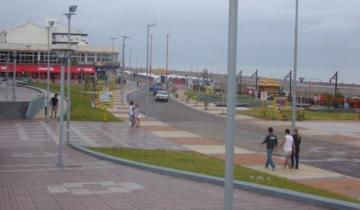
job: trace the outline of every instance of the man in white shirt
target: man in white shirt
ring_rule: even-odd
[[[285,157],[284,167],[285,169],[288,164],[289,169],[293,168],[292,167],[291,160],[292,152],[294,149],[294,140],[292,136],[290,134],[290,129],[285,129],[285,134],[286,134],[282,143],[281,143],[279,147],[283,147],[283,149]]]

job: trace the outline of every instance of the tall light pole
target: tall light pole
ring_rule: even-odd
[[[150,45],[149,60],[149,65],[150,79],[152,76],[152,61],[153,45],[153,35],[150,35]],[[151,84],[152,86],[152,81],[154,80],[151,80]]]
[[[71,56],[70,56],[66,59],[68,59],[67,76],[67,123],[66,138],[66,142],[69,143],[70,135],[70,120],[71,100],[71,96],[70,92],[71,86]],[[66,18],[67,16],[68,22],[68,35],[67,33],[68,42],[67,40],[68,50],[72,49],[71,48],[71,16],[76,15],[77,5],[72,5],[68,7],[68,13],[65,13]]]
[[[9,70],[10,56],[10,52],[9,50],[7,54],[6,69],[6,76],[7,92],[7,100],[11,100],[9,99],[10,97],[10,93],[9,78]]]
[[[236,98],[236,74],[237,40],[237,32],[238,10],[238,0],[229,0],[229,8],[228,43],[228,57],[227,64],[228,68],[227,87],[227,114],[226,137],[226,156],[225,173],[224,206],[224,210],[233,210],[233,188],[234,170],[233,172],[234,164],[234,148],[235,134],[235,130]]]
[[[130,49],[129,52],[129,60],[128,67],[131,68],[132,66],[132,53],[134,50],[135,49]]]
[[[73,50],[67,48],[65,49],[55,49],[53,50],[56,55],[61,62],[60,87],[60,116],[59,114],[60,122],[59,136],[58,153],[58,158],[57,167],[62,168],[64,165],[63,160],[64,140],[64,89],[64,70],[66,63],[66,62],[71,55],[73,51]]]
[[[259,79],[258,74],[258,70],[256,70],[252,76],[251,74],[251,78],[255,78],[256,93],[255,97],[256,97],[257,100],[258,96],[258,77]]]
[[[335,92],[334,90],[335,98],[337,96],[338,84],[338,71],[336,71],[334,75],[331,77],[329,82],[331,83],[333,79],[334,81],[335,79]]]
[[[12,87],[13,93],[13,101],[16,101],[16,73],[17,57],[17,53],[15,50],[13,53],[13,89]]]
[[[114,53],[115,49],[115,41],[119,38],[115,37],[110,37],[110,38],[112,41],[112,64],[114,68],[115,64],[115,59],[116,61]],[[106,82],[108,82],[107,80]]]
[[[119,37],[123,38],[122,39],[122,54],[121,71],[121,91],[122,89],[121,100],[122,104],[124,104],[124,97],[125,93],[124,86],[125,79],[124,79],[125,63],[125,45],[126,39],[128,39],[131,37],[124,35]]]
[[[157,26],[157,23],[153,23],[155,24],[148,24],[147,27],[147,39],[146,56],[146,77],[147,81],[146,82],[146,86],[145,93],[146,97],[145,114],[146,118],[148,117],[149,105],[149,72],[149,38],[150,28],[153,27]]]
[[[297,76],[297,62],[298,44],[298,4],[299,6],[298,0],[295,0],[295,24],[294,43],[294,50],[293,77],[293,89],[292,112],[292,129],[295,129],[296,125],[296,92],[297,88],[296,84]]]
[[[50,84],[50,49],[51,51],[50,47],[51,43],[50,42],[51,28],[54,27],[55,23],[55,21],[53,20],[48,20],[47,23],[47,27],[46,25],[48,38],[47,42],[48,41],[47,45],[48,49],[47,56],[47,85],[46,100],[46,107],[47,105],[46,114],[46,120],[48,121],[49,102]]]
[[[285,76],[284,80],[287,81],[285,80],[289,79],[289,95],[288,100],[290,101],[292,94],[292,71],[291,71]]]
[[[166,90],[170,89],[169,88],[168,76],[168,72],[169,56],[169,36],[171,35],[167,34],[166,35],[166,68],[165,66],[166,74],[165,80],[166,84]]]

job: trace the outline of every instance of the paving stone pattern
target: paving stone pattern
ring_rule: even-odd
[[[85,209],[102,210],[134,210],[138,209],[155,210],[168,209],[174,210],[187,209],[208,210],[223,209],[223,187],[185,180],[121,166],[93,158],[66,147],[64,157],[65,167],[61,169],[55,167],[57,160],[57,144],[39,121],[0,121],[0,171],[0,210],[62,210],[66,209],[81,210]],[[257,194],[240,190],[234,190],[234,197],[235,209],[271,209],[321,209],[295,202]],[[110,142],[114,140],[99,132],[93,127],[101,127],[106,133],[115,128],[115,124],[87,123],[71,123],[77,129],[83,133],[88,139],[103,138]],[[50,122],[49,127],[53,133],[57,133],[58,122]],[[81,136],[76,136],[76,133],[72,133],[74,139],[81,141]],[[109,143],[99,139],[93,143]],[[25,132],[18,130],[19,126],[23,128]],[[140,140],[135,137],[134,142]],[[123,135],[132,135],[130,132]],[[28,138],[23,138],[22,134]]]

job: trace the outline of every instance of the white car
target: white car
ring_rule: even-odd
[[[168,98],[169,96],[168,92],[163,90],[159,90],[155,95],[155,101],[163,101],[168,102]]]

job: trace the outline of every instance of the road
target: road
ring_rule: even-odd
[[[188,131],[223,143],[225,138],[226,119],[220,116],[217,116],[196,110],[174,100],[170,99],[168,103],[155,102],[150,94],[149,115],[150,117],[169,124],[178,129]],[[308,136],[303,136],[300,155],[301,161],[309,165],[325,169],[349,176],[360,178],[360,153],[358,148],[330,142]],[[250,122],[242,121],[237,121],[236,128],[236,145],[243,148],[255,151],[263,152],[265,148],[259,145],[267,133],[267,128],[259,126]],[[128,95],[128,100],[132,100],[140,104],[142,113],[144,112],[145,102],[145,95],[144,91],[137,91]],[[278,137],[283,136],[283,133],[277,132]]]

